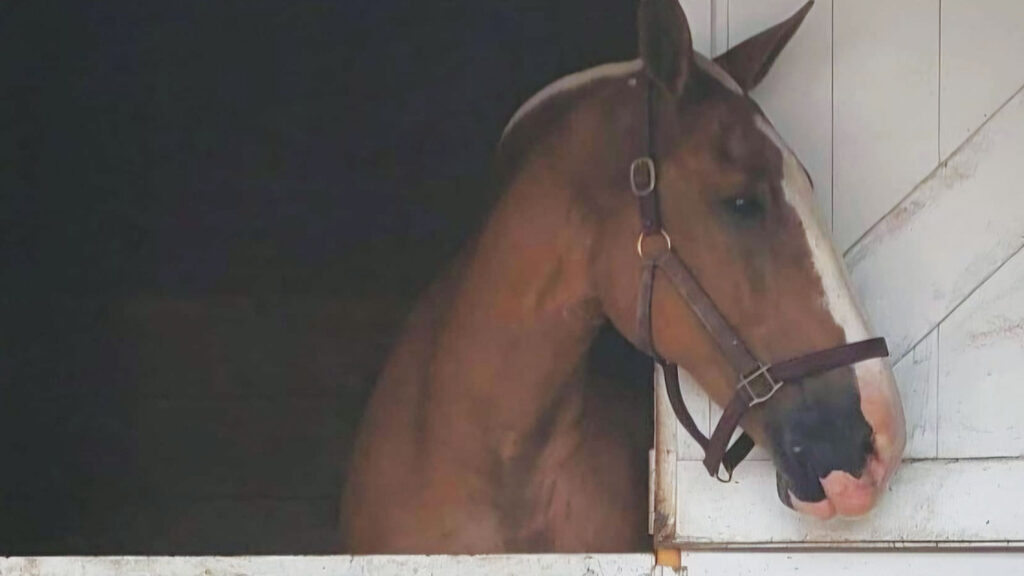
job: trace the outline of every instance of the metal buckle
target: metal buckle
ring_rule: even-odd
[[[754,406],[762,403],[771,398],[784,383],[775,381],[769,372],[771,365],[761,364],[759,368],[750,374],[742,378],[737,388],[745,390],[750,400],[749,406]],[[762,377],[767,381],[769,388],[765,393],[758,395],[750,385],[751,382]]]
[[[630,166],[630,183],[633,194],[638,197],[643,197],[653,191],[656,185],[656,171],[653,159],[649,157],[642,157],[634,160]],[[646,174],[642,178],[640,173],[642,168]]]

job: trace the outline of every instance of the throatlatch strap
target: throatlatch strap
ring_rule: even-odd
[[[683,399],[676,365],[659,362],[662,367],[667,394],[674,413],[682,426],[701,447],[705,452],[704,466],[710,474],[724,481],[730,480],[733,471],[745,458],[755,446],[753,439],[744,432],[727,450],[724,446],[713,451],[710,444],[713,440],[704,435],[696,424]],[[729,428],[725,441],[729,441],[738,424],[738,419],[735,424],[724,426],[720,422],[714,433],[719,434]],[[719,467],[725,470],[726,478],[719,477]],[[721,441],[713,435],[712,438],[719,442]]]

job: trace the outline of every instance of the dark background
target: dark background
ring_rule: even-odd
[[[494,198],[486,184],[490,157],[505,122],[526,97],[561,75],[606,61],[630,58],[636,50],[631,0],[268,1],[6,0],[0,12],[0,554],[309,553],[338,552],[336,509],[351,435],[370,384],[413,298],[474,229]]]

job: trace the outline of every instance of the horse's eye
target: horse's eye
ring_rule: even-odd
[[[733,197],[723,200],[724,206],[731,214],[743,220],[754,220],[760,218],[764,213],[764,206],[760,198],[756,195],[738,195]]]

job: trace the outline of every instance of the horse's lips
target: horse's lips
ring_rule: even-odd
[[[886,467],[876,455],[871,455],[865,469],[860,478],[855,477],[844,471],[832,471],[824,478],[820,479],[826,497],[818,502],[805,502],[796,497],[787,487],[787,480],[781,476],[777,478],[780,498],[784,504],[799,512],[825,521],[837,515],[848,517],[862,516],[872,509],[885,487],[888,475]]]
[[[906,439],[903,409],[891,370],[885,362],[877,360],[859,363],[855,367],[861,399],[861,410],[874,432],[873,438],[874,450],[869,456],[864,469],[859,478],[842,471],[833,471],[820,480],[826,498],[818,502],[805,502],[800,500],[787,489],[788,502],[782,501],[795,510],[817,518],[828,519],[837,515],[850,517],[864,515],[873,508],[901,461]],[[780,494],[784,488],[780,485]]]

